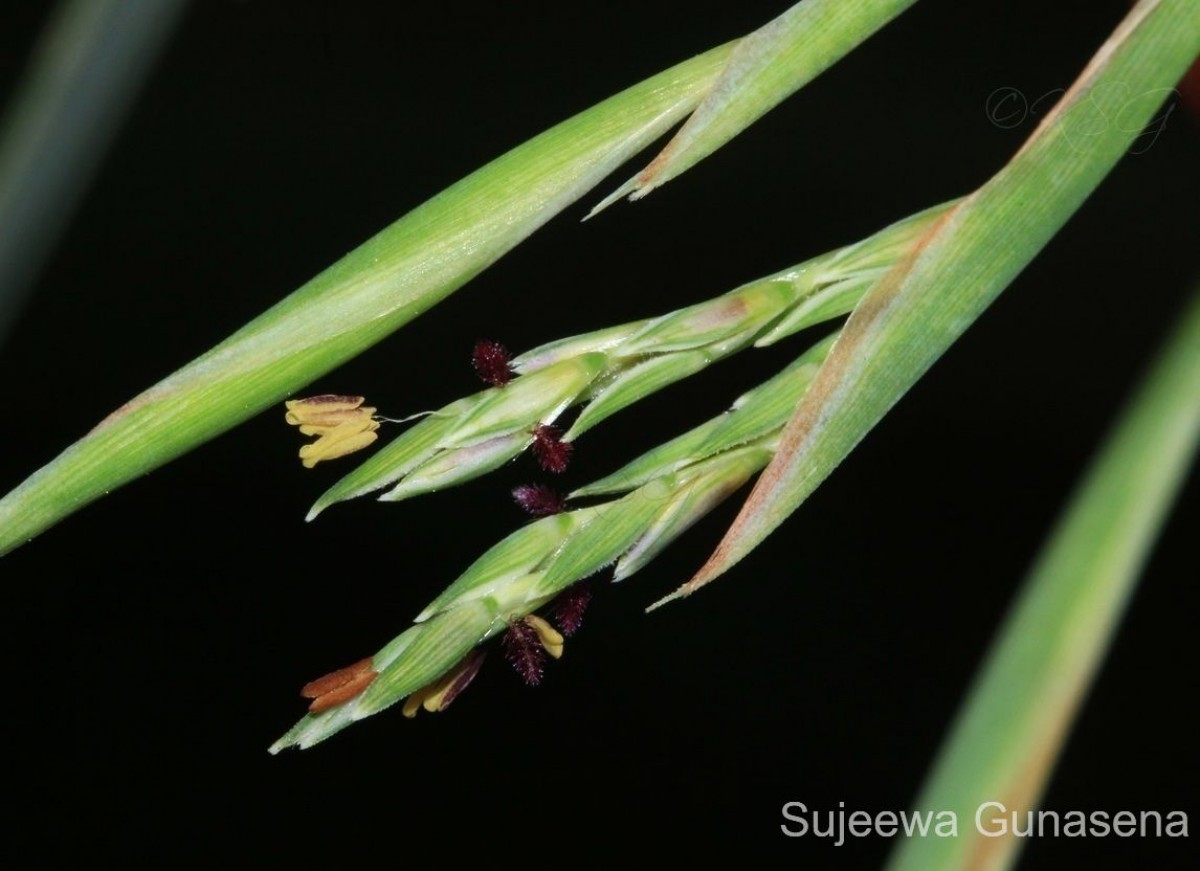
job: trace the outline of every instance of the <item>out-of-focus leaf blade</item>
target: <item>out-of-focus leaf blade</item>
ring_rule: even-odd
[[[1011,866],[1024,839],[997,835],[989,813],[984,825],[993,835],[980,835],[974,824],[975,812],[987,802],[1001,802],[1006,810],[990,809],[997,816],[1034,811],[1073,721],[1108,648],[1143,565],[1194,456],[1200,434],[1200,288],[1163,354],[1099,455],[1032,572],[983,665],[917,803],[917,810],[948,810],[969,821],[957,838],[910,838],[898,845],[889,867],[897,871],[951,871],[958,868],[999,869]]]
[[[187,0],[60,0],[34,52],[29,67],[0,124],[0,344],[4,339],[25,295],[104,156],[143,79],[182,14]]]

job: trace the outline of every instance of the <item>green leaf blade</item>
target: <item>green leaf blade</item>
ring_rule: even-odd
[[[420,206],[346,256],[195,361],[132,400],[0,501],[0,555],[11,550],[91,501],[195,447],[275,403],[374,344],[452,293],[693,110],[725,63],[733,45],[726,45],[686,61],[585,111],[508,152]]]
[[[982,188],[941,217],[922,240],[917,250],[875,285],[851,315],[842,336],[784,432],[779,453],[761,477],[727,535],[701,570],[676,593],[685,597],[728,570],[775,530],[819,485],[896,402],[986,308],[1061,227],[1110,170],[1153,115],[1200,48],[1200,6],[1183,0],[1142,0],[1016,157]]]
[[[969,855],[986,868],[1010,867],[1020,849],[1020,838],[983,836],[974,829],[974,812],[987,801],[1002,801],[1008,813],[1024,814],[1036,808],[1063,744],[1108,648],[1158,532],[1194,458],[1200,438],[1200,288],[1172,338],[1093,464],[1027,580],[984,662],[916,804],[918,810],[950,810],[971,823],[958,839],[920,838],[898,844],[888,867],[897,871],[949,871],[963,867]]]
[[[648,166],[593,208],[593,215],[622,196],[637,199],[679,175],[721,147],[801,87],[810,82],[910,6],[916,0],[806,0],[797,4],[741,41],[717,84],[685,125]]]

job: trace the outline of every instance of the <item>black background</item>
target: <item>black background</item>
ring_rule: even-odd
[[[198,854],[357,859],[381,849],[389,862],[476,849],[562,864],[598,851],[637,855],[637,835],[664,848],[753,849],[819,867],[878,867],[891,845],[878,837],[844,846],[780,835],[782,802],[875,811],[907,808],[996,625],[1072,484],[1185,299],[1196,269],[1197,127],[1174,102],[1163,133],[1123,162],[1057,238],[835,474],[761,549],[701,595],[647,617],[640,610],[697,568],[737,508],[735,499],[622,587],[603,586],[582,631],[539,689],[527,689],[497,656],[449,713],[406,721],[393,709],[313,750],[269,757],[265,748],[303,712],[299,684],[378,649],[475,556],[523,520],[506,490],[540,474],[528,459],[459,489],[400,505],[346,504],[305,526],[304,510],[352,461],[305,472],[295,458],[299,438],[275,409],[85,510],[0,562],[6,683],[4,853],[47,858]],[[405,211],[526,137],[678,60],[753,29],[785,3],[459,4],[199,2],[186,15],[0,355],[5,407],[0,490],[9,489],[126,399],[195,356]],[[697,301],[837,245],[982,183],[1031,133],[1037,117],[1006,129],[991,123],[984,106],[995,88],[1016,87],[1031,100],[1068,85],[1125,10],[1124,2],[924,2],[712,158],[639,204],[620,204],[587,225],[577,221],[625,170],[447,301],[309,390],[363,393],[392,416],[438,406],[477,387],[467,360],[476,337],[497,337],[514,349]],[[1056,810],[1195,809],[1194,540],[1200,508],[1194,475],[1162,539],[1044,801]],[[621,415],[581,442],[566,484],[576,486],[719,410],[806,345],[803,338],[729,360]],[[1022,868],[1184,866],[1194,853],[1186,842],[1106,839],[1030,841]],[[34,3],[6,7],[0,34],[0,87],[10,92],[46,10]]]

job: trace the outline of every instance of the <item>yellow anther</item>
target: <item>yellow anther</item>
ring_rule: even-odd
[[[473,679],[482,663],[484,654],[479,651],[473,651],[441,677],[408,696],[402,708],[403,716],[413,719],[421,707],[430,712],[439,712],[445,710]]]
[[[420,709],[424,700],[428,688],[424,688],[409,695],[404,702],[402,709],[402,713],[404,717],[411,719],[415,717]]]
[[[543,647],[550,656],[556,659],[561,658],[564,647],[564,637],[545,620],[537,615],[528,615],[524,621],[535,630]]]
[[[365,400],[358,396],[342,396],[332,393],[284,402],[287,410],[285,420],[292,425],[312,424],[334,426],[351,417],[360,416],[360,412],[366,410],[360,408]]]
[[[458,675],[453,673],[438,681],[422,702],[422,707],[429,712],[438,712],[444,709],[446,699],[455,685]]]
[[[360,420],[347,420],[313,442],[300,448],[299,455],[305,467],[311,468],[319,462],[338,458],[362,449],[375,441],[379,437],[375,431],[380,427],[378,421],[368,418]]]
[[[287,402],[286,422],[298,426],[302,434],[319,436],[316,441],[301,447],[299,454],[305,467],[312,468],[319,462],[337,458],[364,448],[376,440],[379,423],[374,419],[375,407],[363,407],[364,397],[326,394]]]

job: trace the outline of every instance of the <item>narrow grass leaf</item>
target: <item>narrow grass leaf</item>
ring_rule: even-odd
[[[727,61],[733,45],[725,45],[673,67],[569,119],[498,158],[410,212],[207,353],[121,407],[61,455],[0,501],[0,554],[11,550],[91,501],[191,449],[267,407],[373,345],[460,287],[693,110]]]
[[[917,810],[950,810],[967,823],[958,838],[913,838],[899,843],[888,867],[896,871],[951,871],[958,868],[1003,869],[1014,862],[1024,839],[997,835],[992,816],[1024,815],[1035,810],[1073,721],[1111,643],[1145,561],[1194,458],[1200,434],[1200,293],[1200,287],[1156,364],[1091,467],[1026,582],[978,674],[916,804]],[[1001,802],[1005,810],[989,809],[983,823],[993,836],[981,835],[974,824],[976,811],[987,802]]]
[[[1200,5],[1190,0],[1141,0],[1100,50],[1085,71],[1010,163],[978,191],[941,217],[914,251],[868,292],[851,316],[841,337],[783,434],[779,453],[760,479],[728,533],[701,570],[675,593],[676,597],[689,594],[735,565],[803,502],[882,417],[1036,255],[1108,173],[1160,106],[1200,48]]]
[[[636,200],[698,163],[855,48],[915,2],[911,0],[803,0],[741,41],[716,85],[688,121],[655,159],[644,169],[594,208],[593,215],[625,194]]]

